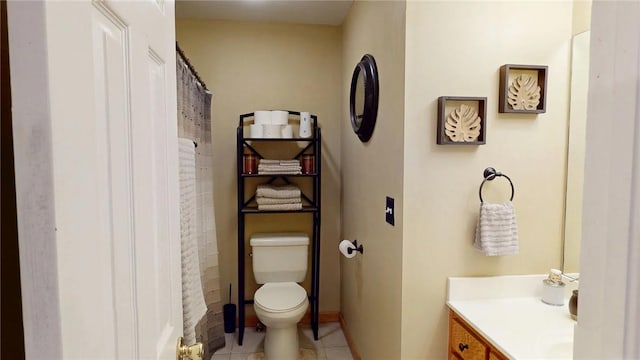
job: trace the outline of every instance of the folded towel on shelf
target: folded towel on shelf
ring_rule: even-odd
[[[260,159],[259,164],[268,165],[288,165],[299,166],[301,161],[297,160],[285,160],[265,159]]]
[[[289,198],[300,197],[301,193],[299,188],[293,185],[278,186],[267,184],[261,184],[257,186],[256,197],[284,198]]]
[[[301,170],[280,170],[274,171],[272,170],[268,171],[262,170],[258,170],[258,174],[261,175],[297,175],[301,174]]]
[[[300,170],[302,166],[298,165],[271,165],[259,164],[257,169],[268,170]]]
[[[258,166],[258,174],[267,175],[292,174],[292,175],[301,174],[302,167],[301,166],[300,161],[295,159],[291,160],[264,159],[263,159],[260,159]]]
[[[519,250],[516,219],[513,202],[509,201],[502,204],[497,204],[482,202],[480,208],[480,212],[477,224],[475,238],[474,247],[482,252],[487,256],[495,256],[517,254]]]
[[[302,204],[300,203],[293,203],[289,204],[270,204],[258,205],[258,210],[301,210],[302,208]]]
[[[259,165],[258,168],[258,173],[260,174],[264,173],[266,174],[270,173],[291,174],[300,174],[302,169],[301,166],[267,166]]]
[[[258,205],[263,205],[284,204],[290,204],[301,203],[301,197],[283,198],[259,197],[256,197],[256,201]]]

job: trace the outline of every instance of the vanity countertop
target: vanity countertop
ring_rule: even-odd
[[[578,286],[574,283],[568,283],[565,292],[566,300],[564,306],[552,306],[541,302],[542,281],[547,275],[525,275],[521,276],[503,276],[472,278],[448,278],[448,306],[505,355],[513,359],[573,359],[573,336],[576,323],[570,316],[568,306],[571,291]]]

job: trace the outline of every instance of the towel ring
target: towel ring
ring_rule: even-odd
[[[484,170],[483,175],[484,178],[480,186],[479,190],[479,194],[480,202],[483,202],[482,193],[482,188],[485,182],[494,180],[497,177],[504,177],[509,181],[511,188],[511,196],[510,200],[512,201],[515,193],[513,182],[511,180],[508,176],[502,173],[497,171],[493,168],[489,167]]]

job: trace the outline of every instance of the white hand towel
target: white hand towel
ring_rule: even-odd
[[[195,327],[205,314],[207,309],[205,304],[201,279],[197,238],[197,223],[195,149],[193,141],[188,139],[179,139],[179,169],[180,191],[180,221],[181,243],[183,319],[183,331],[186,343],[191,344],[195,342]]]
[[[474,247],[482,252],[487,256],[495,256],[517,254],[519,250],[516,219],[513,202],[509,201],[502,204],[495,204],[483,202],[480,207],[480,212],[476,229]]]

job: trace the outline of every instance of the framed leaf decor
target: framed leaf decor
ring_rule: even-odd
[[[444,145],[478,145],[485,144],[486,140],[486,97],[464,97],[442,96],[438,98],[437,144]]]
[[[499,104],[498,109],[500,113],[546,113],[547,74],[548,66],[506,64],[500,67]]]

